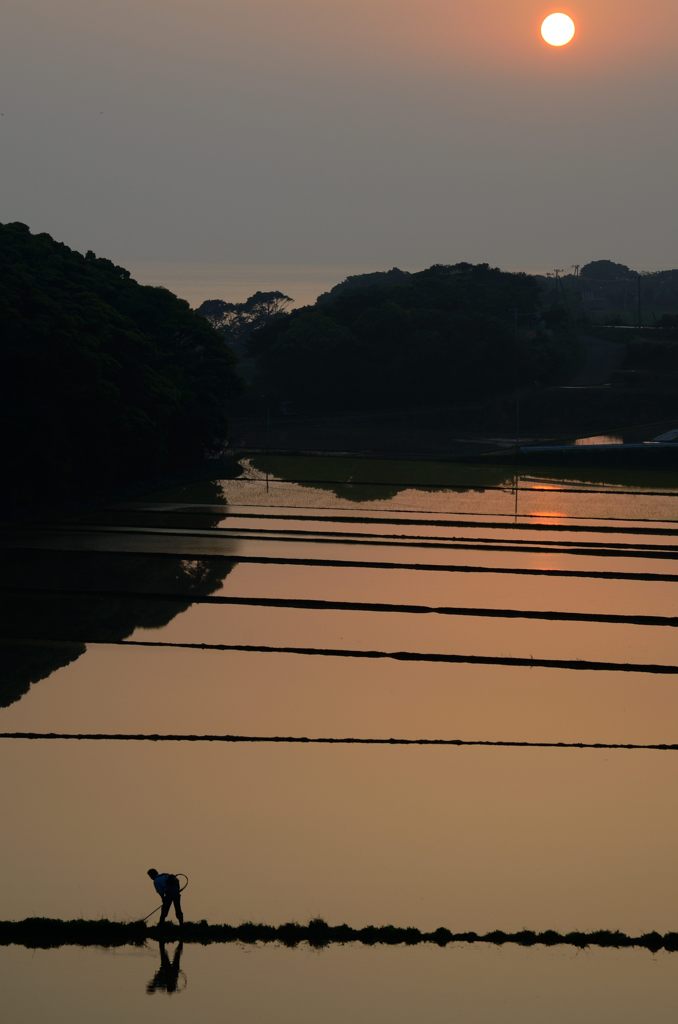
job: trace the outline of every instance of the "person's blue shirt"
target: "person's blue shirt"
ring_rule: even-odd
[[[153,880],[154,887],[161,898],[164,898],[167,893],[168,887],[172,887],[170,881],[175,877],[167,873],[163,873],[157,875]]]

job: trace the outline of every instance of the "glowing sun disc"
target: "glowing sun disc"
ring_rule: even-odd
[[[544,19],[541,28],[541,33],[542,37],[546,43],[552,46],[558,47],[566,45],[573,39],[576,31],[574,21],[568,15],[561,13],[553,13]]]

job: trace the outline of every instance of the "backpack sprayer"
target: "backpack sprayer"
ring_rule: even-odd
[[[178,879],[185,878],[184,884],[180,886],[180,892],[183,892],[187,887],[189,883],[189,879],[187,875],[179,872],[180,873],[174,873],[174,877]],[[162,908],[162,903],[152,910],[147,916],[142,919],[143,924],[144,923]]]

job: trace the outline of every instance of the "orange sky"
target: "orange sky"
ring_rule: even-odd
[[[0,141],[5,155],[0,215],[127,263],[149,260],[242,264],[328,264],[414,267],[463,259],[536,269],[611,257],[644,269],[677,264],[674,190],[678,145],[675,130],[677,5],[674,0],[597,0],[550,6],[531,0],[478,0],[465,5],[447,0],[172,0],[10,0],[5,9],[0,71]],[[555,9],[570,13],[578,25],[574,43],[560,51],[548,47],[539,39],[540,20]]]

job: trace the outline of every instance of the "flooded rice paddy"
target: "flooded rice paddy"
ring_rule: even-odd
[[[307,921],[483,932],[618,930],[630,935],[678,930],[678,750],[656,749],[678,743],[677,555],[678,487],[671,474],[611,472],[572,480],[555,473],[528,477],[446,464],[265,457],[248,461],[242,479],[187,485],[57,524],[46,514],[29,527],[4,531],[0,705],[0,802],[7,831],[0,852],[4,920],[32,917],[138,920],[156,905],[145,868],[188,872],[187,919],[229,923]],[[10,1021],[91,1020],[218,1019],[226,1007],[241,1020],[514,1020],[669,1021],[677,1010],[678,954],[637,949],[578,949],[455,944],[438,947],[180,946],[149,941],[144,948],[27,950],[14,945],[0,950],[0,977]]]

